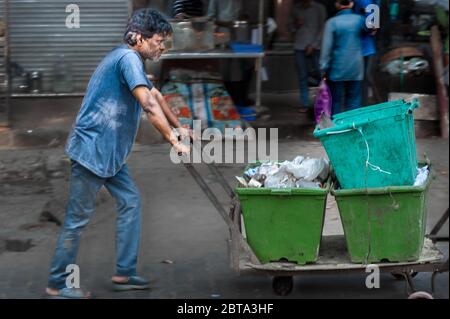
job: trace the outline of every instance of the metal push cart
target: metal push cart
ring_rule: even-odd
[[[219,170],[212,164],[207,164],[210,171],[231,199],[231,206],[228,212],[221,204],[219,200],[197,169],[192,164],[184,163],[186,168],[221,215],[229,229],[230,236],[228,241],[229,247],[230,265],[233,270],[242,274],[250,272],[273,276],[272,286],[275,293],[282,296],[290,294],[293,288],[293,277],[299,275],[312,275],[358,273],[365,273],[367,265],[351,263],[350,258],[347,253],[345,240],[344,236],[323,236],[322,238],[318,260],[315,264],[300,265],[283,262],[274,262],[261,264],[244,237],[241,225],[241,210],[239,201],[234,191],[227,182]],[[404,279],[406,284],[406,292],[410,299],[431,299],[435,289],[435,279],[437,274],[449,271],[449,260],[444,260],[444,256],[435,246],[436,241],[448,241],[448,238],[437,237],[437,234],[449,217],[448,208],[431,232],[426,236],[422,252],[419,260],[412,262],[388,263],[377,263],[380,272],[388,272],[398,279]],[[431,294],[423,291],[416,291],[413,282],[413,277],[419,272],[432,272],[431,283]]]

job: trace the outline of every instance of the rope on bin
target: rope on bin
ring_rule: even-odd
[[[370,167],[372,170],[391,175],[393,173],[384,170],[380,167],[370,163],[370,148],[363,132],[362,133],[362,128],[356,128],[354,122],[353,124],[353,128],[359,132],[363,138],[365,142],[367,151],[366,167]]]
[[[354,126],[350,129],[344,130],[331,132],[327,132],[327,135],[332,135],[344,133],[356,130],[361,134],[364,140],[366,145],[367,155],[366,164],[366,168],[369,166],[372,170],[391,175],[393,173],[384,170],[380,167],[370,163],[370,148],[361,127],[357,128],[354,122],[353,122],[352,126]]]

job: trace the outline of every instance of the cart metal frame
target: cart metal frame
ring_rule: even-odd
[[[233,270],[241,274],[249,272],[273,276],[272,286],[275,293],[284,296],[292,292],[293,286],[293,275],[304,275],[358,273],[365,273],[368,265],[351,263],[346,251],[345,239],[343,235],[337,236],[323,236],[318,261],[314,264],[300,265],[284,262],[274,262],[262,265],[244,237],[241,222],[242,211],[236,194],[227,182],[217,167],[212,164],[206,164],[221,186],[231,199],[231,206],[228,213],[217,197],[198,171],[191,163],[184,163],[186,168],[217,210],[229,228],[230,235],[228,242],[230,265]],[[380,263],[376,264],[381,272],[388,272],[398,279],[405,279],[406,293],[410,299],[431,299],[435,289],[435,281],[437,274],[449,271],[449,259],[444,260],[444,256],[435,246],[437,241],[448,241],[449,237],[437,237],[438,233],[450,216],[448,209],[426,237],[422,255],[418,261],[412,262],[390,263]],[[431,294],[421,291],[416,291],[412,278],[419,272],[432,272],[431,283]]]

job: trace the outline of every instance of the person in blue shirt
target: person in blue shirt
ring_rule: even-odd
[[[362,52],[364,59],[364,77],[362,85],[362,105],[368,105],[368,92],[370,85],[370,72],[373,61],[373,56],[377,53],[376,46],[375,35],[372,31],[372,33],[364,33],[362,36]],[[370,5],[377,5],[380,9],[380,0],[354,0],[354,12],[363,16],[363,17],[367,17],[374,12],[367,10]]]
[[[365,25],[365,19],[360,15],[354,14],[352,10],[354,3],[349,0],[336,0],[336,6],[339,12],[326,22],[321,49],[320,66],[321,73],[327,78],[330,88],[332,96],[332,115],[337,114],[345,110],[349,110],[357,108],[361,106],[361,81],[363,80],[364,68],[361,36],[367,29]]]
[[[65,150],[71,161],[70,190],[65,219],[56,246],[50,269],[50,274],[46,291],[48,296],[62,298],[89,298],[90,294],[67,283],[68,274],[66,267],[75,263],[81,234],[94,212],[96,194],[103,185],[116,200],[118,212],[116,226],[116,272],[112,279],[113,289],[118,290],[143,289],[149,288],[149,281],[137,275],[136,266],[139,247],[141,222],[141,200],[139,192],[130,174],[126,161],[131,150],[137,131],[143,109],[148,119],[173,147],[179,153],[189,153],[189,148],[179,141],[171,126],[178,128],[180,124],[165,102],[161,94],[147,78],[143,64],[146,59],[157,60],[165,49],[164,41],[172,32],[171,26],[160,13],[151,9],[142,9],[135,12],[128,23],[124,38],[125,43],[114,49],[101,61],[90,80],[79,112],[69,137]],[[179,131],[183,137],[190,136],[190,130],[183,129]]]

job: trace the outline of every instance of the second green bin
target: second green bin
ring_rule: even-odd
[[[414,261],[420,258],[426,230],[426,203],[427,193],[432,180],[431,171],[426,182],[423,186],[409,186],[363,189],[351,189],[337,190],[333,188],[331,192],[337,202],[343,226],[347,244],[347,248],[352,262],[357,263],[388,262],[399,262]]]

